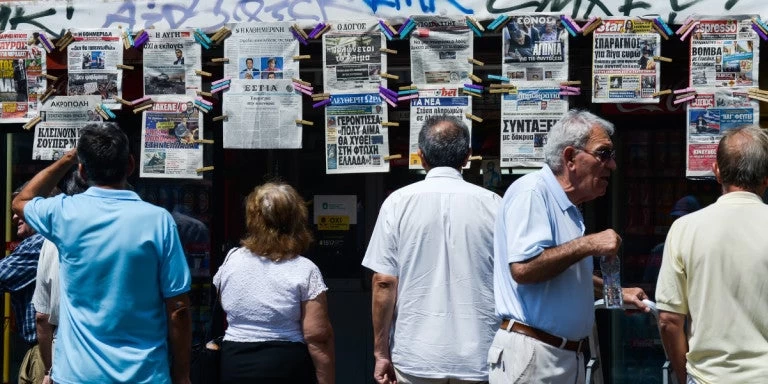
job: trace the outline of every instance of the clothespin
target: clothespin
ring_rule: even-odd
[[[210,92],[200,91],[196,91],[196,94],[200,96],[212,97],[214,95]]]
[[[695,89],[692,87],[687,87],[689,88],[678,89],[673,91],[674,94],[677,95],[691,92],[695,92]]]
[[[397,159],[401,159],[402,157],[402,155],[400,154],[396,154],[392,155],[384,156],[383,159],[384,161],[388,161]]]
[[[197,139],[193,140],[193,143],[200,144],[213,144],[215,143],[214,140],[206,139]]]
[[[464,84],[464,85],[463,89],[467,91],[477,93],[481,95],[484,89],[483,86],[479,85],[471,84]]]
[[[331,28],[331,24],[326,24],[325,27],[320,30],[315,36],[316,39],[319,38],[327,32]]]
[[[103,104],[101,104],[96,107],[100,109],[101,109],[109,118],[114,119],[116,118],[116,115],[107,107]]]
[[[398,127],[400,126],[399,122],[394,122],[384,121],[380,123],[382,126],[391,127]]]
[[[149,109],[152,108],[153,104],[148,104],[144,105],[134,109],[133,112],[134,114],[138,114],[138,113]]]
[[[659,34],[661,36],[665,39],[663,40],[667,40],[670,38],[669,37],[662,27],[657,24],[656,25],[655,19],[651,24],[652,26]]]
[[[141,30],[139,34],[135,37],[134,42],[134,47],[138,48],[144,45],[149,39],[149,35],[145,30]]]
[[[228,117],[228,115],[225,114],[215,117],[212,118],[212,121],[219,121],[226,120]]]
[[[309,38],[314,39],[317,34],[325,27],[325,24],[321,22],[317,24],[308,35]]]
[[[221,33],[217,35],[212,36],[211,39],[212,42],[217,45],[222,44],[220,43],[231,35],[231,30],[223,26],[221,30],[220,28]]]
[[[41,117],[37,116],[36,117],[30,120],[30,121],[23,125],[23,129],[28,130],[30,129],[42,121]]]
[[[475,75],[471,73],[468,76],[471,80],[475,82],[480,83],[482,82],[482,79]]]
[[[473,32],[477,37],[482,37],[482,33],[485,29],[484,27],[473,18],[470,16],[465,16],[465,21],[467,25]]]
[[[295,55],[297,56],[292,56],[293,60],[302,60],[311,59],[311,55]]]
[[[692,100],[697,96],[695,94],[681,98],[675,99],[673,102],[674,105],[679,104],[685,102],[687,102]]]
[[[129,40],[127,32],[122,30],[122,26],[118,26],[118,28],[122,31],[120,32],[122,39],[123,45],[125,50],[129,49],[132,45],[131,40]]]
[[[591,33],[597,28],[601,25],[603,24],[603,22],[602,18],[598,17],[593,20],[582,27],[582,33],[585,37],[586,36]]]
[[[49,53],[54,49],[54,47],[50,42],[46,35],[44,33],[40,32],[38,34],[38,38],[46,52]]]
[[[199,75],[200,76],[206,77],[210,77],[213,75],[209,72],[208,72],[200,70],[195,70],[195,74]]]
[[[487,79],[494,80],[505,82],[510,82],[510,79],[504,76],[490,74],[486,76],[489,78]]]
[[[115,66],[119,69],[132,70],[134,70],[134,66],[126,65],[122,64],[118,64]]]
[[[470,113],[465,113],[465,117],[474,121],[481,123],[483,122],[483,119],[477,116]]]
[[[692,31],[696,29],[700,23],[699,21],[695,21],[689,26],[681,36],[679,40],[684,41]]]
[[[652,94],[652,97],[657,98],[655,97],[659,97],[663,95],[671,94],[673,90],[667,89],[663,90],[661,90]]]
[[[381,72],[380,75],[382,77],[388,78],[389,79],[398,80],[399,78],[399,76],[390,74],[386,72]]]
[[[75,40],[71,32],[69,31],[68,31],[57,41],[56,46],[57,46],[59,51],[62,51]]]
[[[51,86],[41,98],[41,102],[43,102],[54,93],[56,89],[52,87]]]
[[[314,126],[314,122],[306,120],[300,119],[296,119],[295,122],[297,124],[310,126]]]
[[[473,161],[482,160],[482,156],[478,155],[474,156],[470,156],[468,159],[469,161]]]
[[[466,90],[467,89],[462,88],[461,90],[462,94],[467,95],[469,95],[475,97],[482,97],[482,95],[481,94]]]
[[[100,106],[97,105],[95,108],[95,112],[101,116],[104,120],[109,120],[109,116],[106,113],[106,112],[101,109]]]
[[[679,35],[680,34],[685,32],[691,26],[694,21],[694,20],[693,16],[690,16],[684,20],[681,26],[675,33]]]
[[[382,52],[391,54],[395,54],[395,55],[399,52],[396,50],[385,48],[384,49],[383,47],[379,49],[381,53]]]
[[[467,58],[468,62],[473,64],[476,65],[480,66],[484,66],[484,62],[477,60],[473,58]]]
[[[768,27],[765,26],[759,19],[760,18],[752,18],[752,27],[755,32],[760,36],[762,40],[768,40]]]
[[[501,15],[500,15],[489,24],[487,28],[490,30],[496,31],[497,27],[509,16]]]
[[[229,62],[229,58],[223,57],[221,58],[213,58],[212,57],[211,62],[216,63],[221,63],[219,62],[227,63]]]
[[[140,104],[146,101],[150,101],[152,100],[150,96],[144,96],[144,97],[131,101],[130,104],[131,105],[135,106]]]
[[[672,30],[664,20],[659,16],[657,16],[654,20],[653,18],[654,23],[663,29],[667,35],[672,36],[675,34]]]
[[[204,167],[198,168],[196,169],[196,173],[201,173],[205,172],[212,171],[214,170],[214,166],[206,166]]]
[[[308,45],[307,38],[303,31],[299,28],[295,27],[295,25],[289,28],[291,32],[297,40],[299,40],[302,44],[306,46]]]
[[[396,97],[394,101],[388,96],[385,94],[381,92],[379,92],[380,97],[389,105],[392,107],[397,107],[397,103],[396,105],[397,100]]]
[[[583,83],[579,80],[569,80],[567,81],[562,81],[561,80],[560,85],[580,85]]]
[[[409,100],[417,98],[419,98],[419,96],[418,92],[415,93],[402,96],[398,96],[397,99],[398,102],[401,101]]]
[[[667,63],[672,62],[672,59],[670,58],[665,57],[661,56],[653,56],[653,59],[658,61],[667,62]]]
[[[416,26],[416,24],[410,16],[401,26],[398,32],[400,39],[404,39],[408,37],[408,36],[413,30]]]
[[[131,102],[118,97],[114,97],[115,100],[124,105],[129,106],[134,105]]]
[[[58,79],[58,77],[51,75],[47,73],[43,73],[42,75],[47,79],[56,82]]]
[[[330,98],[328,99],[322,100],[318,102],[313,104],[313,108],[318,108],[330,104],[332,100]]]
[[[387,39],[388,40],[392,40],[394,37],[394,33],[396,33],[397,32],[392,30],[385,24],[384,20],[380,19],[378,21],[379,29],[381,30],[382,34],[384,34]]]

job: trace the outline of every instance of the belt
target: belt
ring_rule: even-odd
[[[500,329],[515,332],[538,340],[555,347],[576,352],[581,352],[582,347],[586,344],[586,339],[575,341],[569,340],[562,337],[556,336],[544,331],[510,319],[504,319],[500,325]],[[511,328],[509,328],[509,322],[513,322]]]

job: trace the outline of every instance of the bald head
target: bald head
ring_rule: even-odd
[[[717,171],[718,181],[725,187],[737,187],[741,189],[754,192],[763,187],[768,177],[768,133],[762,128],[755,126],[748,126],[726,131],[719,144],[717,151]]]
[[[443,167],[448,167],[459,169],[465,165],[470,152],[470,140],[468,127],[458,118],[446,115],[441,115],[428,117],[420,132],[418,141],[422,156],[426,168]]]

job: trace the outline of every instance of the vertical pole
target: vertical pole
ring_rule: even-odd
[[[3,219],[6,223],[5,228],[5,245],[11,241],[11,237],[10,206],[10,200],[12,184],[11,159],[12,159],[12,134],[9,133],[5,135],[6,156],[4,160],[5,164],[4,170],[5,176],[5,188],[3,189],[5,205],[4,210],[5,215]],[[2,334],[3,349],[2,360],[3,384],[10,382],[10,326],[11,322],[10,297],[10,293],[4,293],[3,302],[3,336]],[[6,245],[6,257],[9,252]]]

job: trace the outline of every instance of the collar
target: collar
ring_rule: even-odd
[[[733,192],[729,192],[722,195],[717,199],[718,202],[725,201],[730,201],[743,200],[755,202],[763,204],[763,200],[759,196],[752,192],[742,191],[735,191]]]
[[[436,167],[431,169],[427,174],[426,179],[441,177],[463,180],[461,173],[457,170],[453,168],[449,167]]]
[[[122,200],[141,200],[139,196],[135,192],[128,190],[118,190],[101,188],[93,186],[86,190],[83,194],[86,195],[101,198],[108,198]]]
[[[566,194],[561,185],[560,185],[551,169],[548,165],[544,165],[541,170],[542,179],[545,183],[547,188],[554,196],[561,210],[565,211],[572,207],[576,208],[574,204],[569,200]]]

